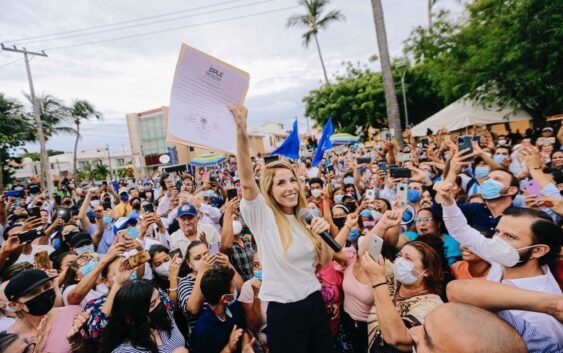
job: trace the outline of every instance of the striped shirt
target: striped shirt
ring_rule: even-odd
[[[546,336],[535,327],[530,324],[521,317],[515,315],[510,311],[507,310],[498,312],[497,315],[511,325],[522,337],[528,349],[529,353],[552,353],[563,352],[563,347],[560,346],[558,339],[550,336]]]
[[[190,342],[192,332],[201,314],[193,315],[187,312],[187,303],[195,285],[196,277],[190,274],[185,277],[181,278],[178,284],[178,300],[181,309],[183,313],[187,320],[189,336],[187,338],[188,342]],[[205,301],[202,308],[203,309],[199,312],[202,313],[208,305]]]
[[[162,345],[159,345],[158,348],[159,353],[171,353],[178,348],[185,347],[185,340],[177,327],[173,317],[171,315],[173,326],[170,336],[169,337],[165,331],[160,331],[160,336],[162,340]],[[114,353],[150,353],[149,349],[144,349],[141,347],[134,347],[131,343],[127,342],[120,345],[111,352]]]

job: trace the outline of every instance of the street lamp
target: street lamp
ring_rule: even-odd
[[[408,129],[409,125],[409,122],[407,104],[404,80],[407,70],[407,64],[404,60],[403,62],[399,63],[397,67],[397,69],[403,69],[401,73],[401,82],[403,99],[405,115],[405,124]]]

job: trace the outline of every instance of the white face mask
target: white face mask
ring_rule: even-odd
[[[317,189],[313,189],[312,191],[311,189],[311,195],[315,198],[317,198],[321,196],[321,191]]]
[[[237,235],[241,233],[242,231],[242,225],[240,221],[234,220],[233,219],[232,224],[234,235]]]
[[[93,244],[89,244],[81,247],[76,248],[75,250],[77,254],[77,255],[81,255],[81,254],[86,252],[93,253],[94,253],[95,249]]]
[[[169,275],[170,260],[164,262],[160,265],[154,269],[157,275],[158,275],[161,277],[168,277]]]
[[[91,200],[90,203],[91,207],[94,207],[92,208],[99,206],[100,204],[100,200]]]
[[[535,245],[516,249],[507,242],[498,236],[494,235],[492,239],[489,239],[485,246],[484,253],[487,258],[491,260],[500,264],[505,267],[513,267],[520,262],[520,255],[518,250],[523,250],[537,246]]]
[[[425,271],[421,272],[416,276],[411,272],[415,269],[415,265],[411,262],[407,260],[402,257],[398,257],[395,261],[394,265],[393,270],[395,277],[400,283],[408,285],[415,283],[419,277],[423,275]]]
[[[195,272],[199,271],[201,264],[202,260],[197,260],[192,264],[192,268]]]

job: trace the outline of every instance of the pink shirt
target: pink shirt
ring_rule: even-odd
[[[339,264],[335,264],[336,269],[344,273],[342,288],[344,292],[344,311],[353,319],[357,321],[367,322],[370,311],[374,303],[374,299],[371,285],[360,283],[355,277],[353,273],[354,264],[357,258],[356,251],[354,248],[344,248],[343,250],[348,258],[348,263],[344,266]]]

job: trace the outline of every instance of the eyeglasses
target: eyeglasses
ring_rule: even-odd
[[[415,223],[426,223],[431,222],[433,221],[433,217],[417,217],[415,221],[417,222]]]

